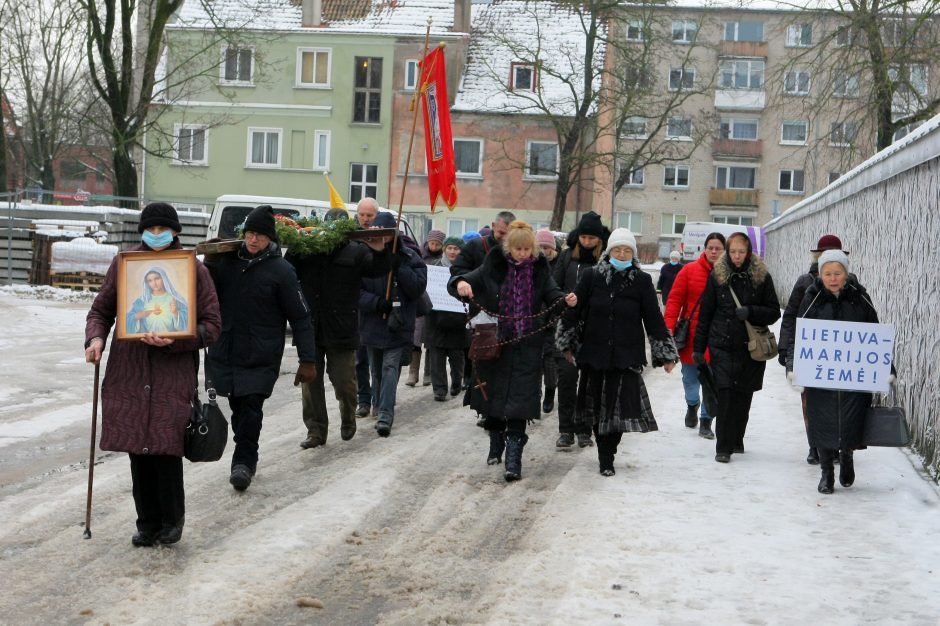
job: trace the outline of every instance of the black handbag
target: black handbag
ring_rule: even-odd
[[[865,417],[863,440],[864,445],[869,446],[892,447],[904,447],[909,445],[911,439],[905,411],[902,407],[872,406],[867,409]]]
[[[207,402],[202,404],[197,388],[194,392],[190,422],[187,426],[184,438],[184,455],[190,462],[211,462],[218,461],[223,455],[228,437],[228,423],[216,400],[216,391],[208,377],[206,383]]]
[[[678,318],[673,333],[673,337],[677,350],[680,350],[686,346],[689,340],[690,322],[699,306],[702,298],[700,297],[687,317]]]

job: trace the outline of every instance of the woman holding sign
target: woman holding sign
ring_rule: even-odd
[[[840,462],[839,483],[844,487],[852,486],[855,478],[853,451],[862,447],[865,414],[872,401],[871,393],[813,388],[805,389],[809,443],[818,450],[822,475],[817,488],[820,493],[831,494],[834,489],[834,459],[838,452]],[[819,277],[807,290],[800,307],[798,317],[803,318],[849,322],[878,323],[878,316],[866,291],[849,272],[848,256],[842,250],[827,250],[820,255],[818,263]],[[791,333],[787,348],[787,378],[793,381],[795,333]]]
[[[693,360],[698,365],[706,362],[704,354],[707,347],[711,356],[711,366],[718,391],[718,405],[716,429],[716,462],[729,463],[732,453],[744,453],[743,439],[746,430],[753,393],[761,389],[766,362],[754,360],[750,355],[745,321],[761,326],[770,325],[780,317],[780,310],[771,275],[761,258],[752,252],[750,239],[743,233],[734,233],[728,237],[726,251],[716,263],[702,294],[697,328],[695,332]]]
[[[461,312],[432,310],[425,316],[424,329],[424,342],[427,348],[430,373],[435,401],[446,401],[448,392],[451,396],[457,396],[461,390],[464,373],[464,350],[469,344],[469,337],[466,314]],[[447,237],[443,243],[443,254],[434,260],[424,259],[429,266],[439,266],[449,268],[463,248],[463,239],[459,237]],[[448,390],[447,363],[448,359],[450,363],[450,385]]]

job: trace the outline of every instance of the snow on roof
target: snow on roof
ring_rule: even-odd
[[[452,111],[466,111],[545,115],[545,108],[553,114],[572,115],[583,96],[582,82],[585,35],[581,18],[571,4],[550,1],[494,0],[491,4],[473,6],[471,35],[465,74]],[[542,65],[536,77],[537,92],[509,89],[513,63],[535,63]],[[600,44],[594,58],[599,77],[605,51]],[[535,104],[540,97],[542,105]]]
[[[432,19],[432,36],[448,35],[453,28],[454,0],[323,0],[324,27],[310,28],[302,26],[302,8],[299,2],[288,0],[216,0],[212,2],[187,2],[178,13],[176,22],[167,28],[212,28],[222,25],[231,29],[298,31],[314,33],[359,32],[389,34],[425,34],[428,17]]]

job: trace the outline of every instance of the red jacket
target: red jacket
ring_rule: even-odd
[[[664,314],[665,323],[670,332],[674,332],[677,321],[680,316],[685,317],[690,314],[704,291],[708,279],[713,267],[708,261],[703,251],[697,260],[686,265],[680,270],[674,282],[668,298]],[[681,362],[688,365],[692,365],[693,342],[698,321],[699,307],[690,322],[689,339],[686,345],[679,352]],[[706,353],[706,359],[710,356]]]

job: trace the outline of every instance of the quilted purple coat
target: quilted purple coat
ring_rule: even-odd
[[[139,341],[114,341],[111,346],[101,391],[102,411],[101,449],[139,454],[183,456],[184,431],[191,415],[191,401],[197,382],[196,358],[199,350],[211,343],[219,336],[221,325],[219,304],[211,276],[203,264],[197,261],[197,339],[179,340],[164,348],[151,347]],[[117,309],[117,257],[108,269],[105,280],[86,318],[86,346],[95,336],[106,340],[115,321]],[[150,250],[145,245],[139,245],[130,250]],[[181,248],[177,239],[169,249]]]

